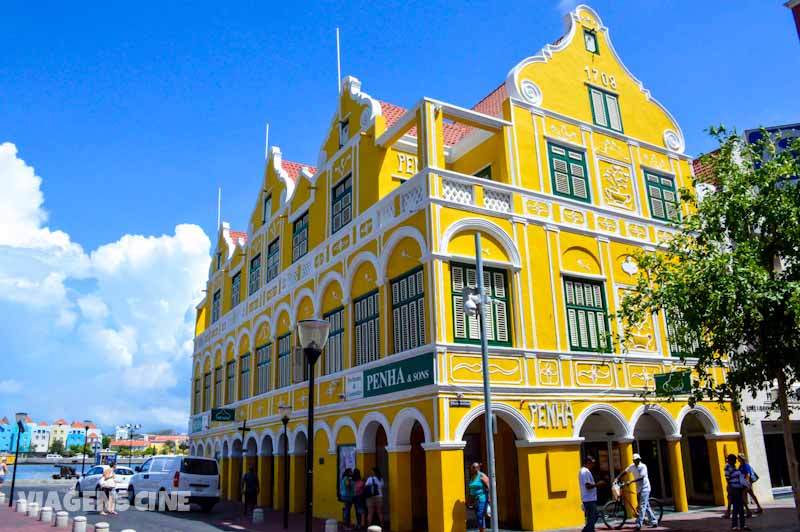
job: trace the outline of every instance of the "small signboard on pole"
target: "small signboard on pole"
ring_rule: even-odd
[[[691,376],[691,372],[687,370],[685,371],[680,371],[653,375],[655,382],[655,395],[662,396],[681,395],[690,393],[692,389]]]

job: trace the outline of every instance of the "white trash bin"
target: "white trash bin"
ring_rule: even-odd
[[[253,511],[252,519],[252,523],[255,524],[263,523],[264,521],[264,510],[261,508],[255,508]]]
[[[18,513],[27,513],[27,500],[23,498],[21,498],[17,500],[15,508]]]
[[[95,532],[109,532],[110,527],[108,522],[99,522],[94,525],[94,528]]]
[[[55,516],[55,527],[64,529],[68,528],[69,524],[69,515],[67,511],[58,511]]]
[[[40,521],[48,523],[52,523],[53,519],[53,508],[45,506],[41,508],[39,516]]]
[[[334,519],[327,519],[325,522],[325,532],[338,532],[338,522]]]
[[[28,504],[27,513],[28,516],[38,520],[39,512],[40,512],[39,503],[34,501],[33,501]]]
[[[73,532],[86,532],[87,528],[86,517],[84,516],[76,516],[73,520],[73,529],[72,527]]]

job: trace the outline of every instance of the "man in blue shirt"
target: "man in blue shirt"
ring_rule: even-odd
[[[738,457],[740,462],[740,469],[746,478],[746,484],[743,496],[743,503],[748,518],[753,516],[749,508],[748,494],[753,500],[757,507],[756,513],[762,513],[763,509],[752,488],[753,484],[758,478],[752,467],[748,462],[744,453],[739,453]]]
[[[732,519],[731,529],[737,531],[751,529],[745,525],[745,515],[743,502],[745,483],[746,479],[743,473],[736,465],[737,457],[733,454],[727,455],[727,463],[725,467],[725,475],[727,484],[729,500],[732,507],[731,519]]]

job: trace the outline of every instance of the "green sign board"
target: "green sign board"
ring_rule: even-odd
[[[386,394],[433,384],[434,380],[434,353],[428,353],[363,371],[363,397],[369,397]]]
[[[692,389],[691,376],[691,371],[680,371],[654,375],[656,395],[663,396],[686,394],[690,393]]]
[[[214,408],[211,412],[211,421],[230,422],[235,421],[236,413],[235,409],[231,408]]]

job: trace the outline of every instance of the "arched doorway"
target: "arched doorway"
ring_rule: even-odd
[[[706,440],[707,428],[699,414],[690,412],[683,418],[680,428],[681,438],[681,447],[686,484],[687,500],[689,504],[700,505],[709,505],[714,504],[714,492],[711,467],[711,460],[708,445]]]
[[[272,437],[269,435],[264,435],[262,439],[260,456],[261,466],[259,470],[260,494],[260,504],[267,508],[274,508],[274,498],[273,489],[275,477],[274,466],[274,450]]]
[[[306,505],[306,463],[307,437],[305,432],[298,431],[295,435],[294,444],[292,451],[291,464],[291,477],[292,486],[290,504],[290,511],[297,512],[301,512],[305,511]]]
[[[196,446],[196,447],[192,449],[191,454],[191,455],[196,456],[204,456],[204,447],[202,443]]]
[[[386,449],[388,442],[388,437],[387,433],[388,423],[383,416],[370,417],[368,415],[359,427],[359,446],[357,459],[363,478],[368,478],[372,473],[372,468],[376,467],[380,472],[384,482],[383,495],[383,528],[388,528],[390,489],[389,466],[388,454]]]
[[[231,449],[231,457],[230,464],[232,468],[228,475],[229,481],[229,485],[228,487],[231,500],[240,502],[241,498],[242,461],[243,453],[243,448],[241,440],[235,439],[232,444]]]
[[[245,451],[245,455],[243,460],[242,475],[251,469],[258,475],[258,467],[257,463],[258,451],[258,444],[255,437],[251,436],[247,441]]]
[[[589,455],[593,456],[597,462],[592,472],[596,480],[604,480],[605,484],[599,485],[597,491],[600,506],[611,499],[611,484],[613,480],[627,464],[622,463],[622,451],[619,444],[623,441],[627,441],[628,430],[623,415],[610,406],[594,406],[588,415],[582,415],[583,420],[578,435],[584,439],[581,448],[581,458]],[[577,468],[581,464],[575,464]]]
[[[412,522],[414,530],[427,530],[427,494],[426,463],[425,452],[421,445],[425,442],[425,436],[423,427],[419,422],[415,421],[410,433],[410,457],[412,496],[411,500]]]
[[[230,448],[227,440],[222,443],[220,450],[220,454],[218,458],[220,465],[220,495],[223,500],[230,500],[230,492],[228,488],[228,470],[230,466]]]
[[[521,522],[519,480],[517,455],[515,441],[524,437],[516,434],[509,423],[499,415],[495,415],[494,445],[495,457],[496,484],[498,504],[496,509],[498,513],[499,524],[501,528],[513,530],[521,530]],[[482,413],[468,425],[462,437],[466,444],[463,452],[464,460],[463,468],[465,483],[465,488],[469,483],[469,468],[472,463],[477,462],[483,464],[482,470],[488,473],[488,465],[486,449],[486,427],[485,418]],[[477,525],[469,511],[467,528],[476,528]],[[465,492],[465,501],[469,494]]]
[[[636,421],[634,428],[633,452],[639,454],[642,458],[642,462],[647,466],[651,489],[651,496],[658,498],[665,502],[671,502],[673,498],[669,460],[669,453],[665,430],[655,415],[645,412]],[[625,467],[626,463],[621,465]]]

